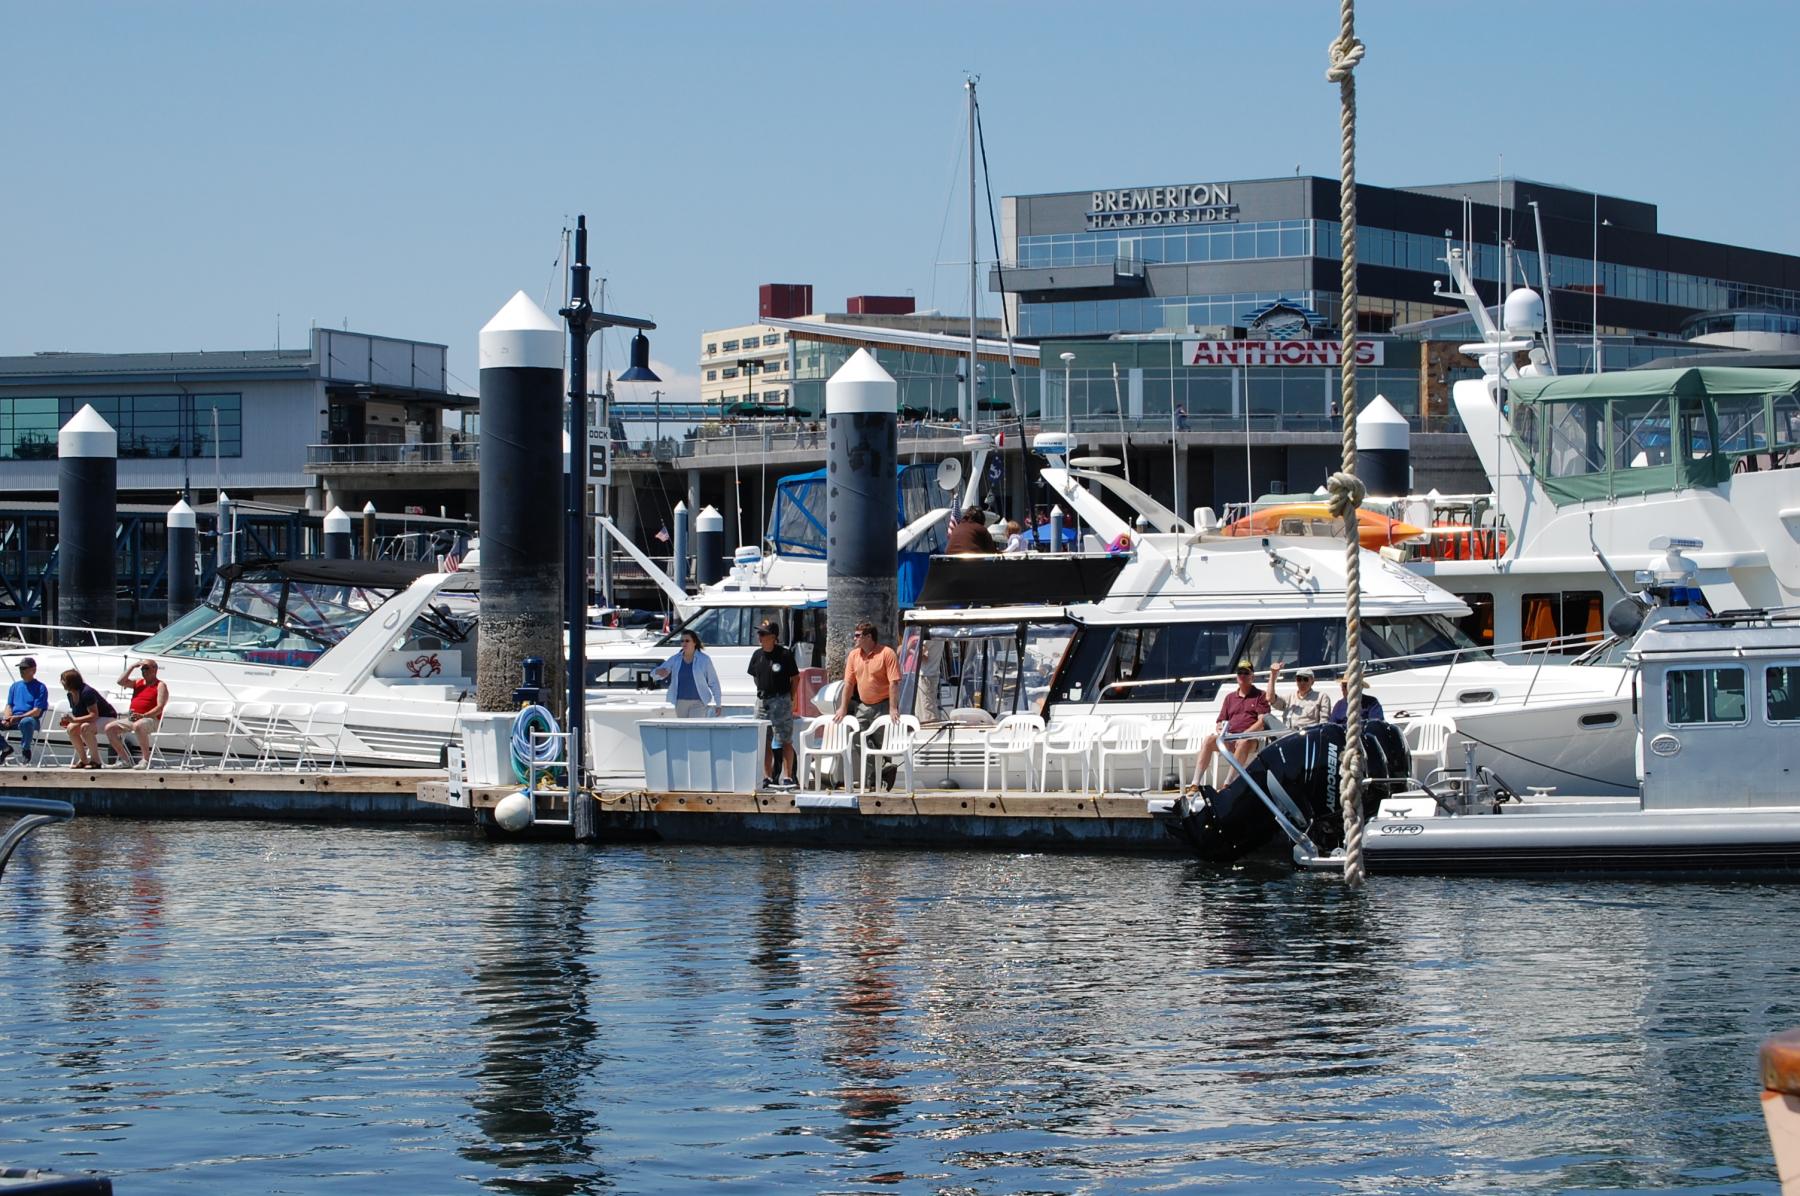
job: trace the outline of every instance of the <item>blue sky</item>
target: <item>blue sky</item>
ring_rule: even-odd
[[[1322,77],[1335,3],[671,3],[84,3],[14,2],[3,5],[8,51],[0,91],[6,237],[0,243],[0,352],[250,348],[302,341],[310,322],[448,343],[452,372],[473,391],[476,330],[517,289],[560,300],[559,231],[585,210],[613,309],[657,319],[654,353],[675,396],[692,391],[700,330],[753,319],[759,282],[811,282],[826,308],[855,293],[915,293],[921,306],[966,310],[961,78],[978,72],[995,194],[1336,171],[1337,95]],[[1800,4],[1574,0],[1480,4],[1363,2],[1359,177],[1386,185],[1492,177],[1501,154],[1508,173],[1658,203],[1665,231],[1800,254],[1800,180],[1786,83],[1800,35]]]

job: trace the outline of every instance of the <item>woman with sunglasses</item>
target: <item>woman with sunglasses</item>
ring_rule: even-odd
[[[669,679],[668,698],[679,718],[696,718],[709,711],[714,717],[722,713],[722,693],[716,669],[711,659],[704,651],[699,635],[690,629],[681,633],[681,648],[652,673],[659,680]]]

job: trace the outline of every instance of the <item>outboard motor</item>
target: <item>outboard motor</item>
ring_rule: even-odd
[[[1306,821],[1302,828],[1320,853],[1328,853],[1342,844],[1343,832],[1339,793],[1339,763],[1345,740],[1344,726],[1327,724],[1284,737],[1264,748],[1245,769],[1252,779],[1278,800],[1284,793]],[[1237,860],[1280,841],[1283,835],[1268,806],[1243,776],[1237,776],[1220,791],[1203,785],[1199,795],[1177,805],[1170,828],[1204,859],[1223,861]],[[1363,723],[1363,739],[1367,773],[1363,791],[1365,815],[1379,807],[1380,800],[1410,785],[1410,758],[1401,729],[1383,720]]]

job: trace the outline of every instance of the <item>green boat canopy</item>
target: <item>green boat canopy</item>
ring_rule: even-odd
[[[1741,464],[1800,452],[1800,370],[1694,366],[1681,368],[1514,380],[1507,388],[1512,439],[1556,505],[1719,485]]]

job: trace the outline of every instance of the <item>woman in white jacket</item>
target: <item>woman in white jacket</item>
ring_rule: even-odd
[[[681,636],[681,648],[652,673],[658,679],[669,679],[668,698],[679,718],[700,717],[707,709],[714,717],[722,713],[721,703],[722,693],[714,664],[703,650],[699,636],[691,630],[684,630]]]

